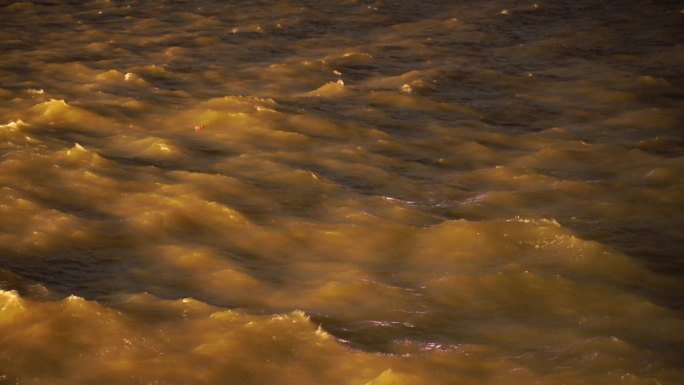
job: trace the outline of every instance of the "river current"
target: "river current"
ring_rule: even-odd
[[[0,2],[0,384],[343,384],[347,385],[450,384],[683,384],[684,376],[684,4],[677,1],[254,1],[52,1]]]

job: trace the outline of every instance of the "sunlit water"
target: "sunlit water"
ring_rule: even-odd
[[[376,1],[251,1],[65,1],[1,2],[0,29],[0,384],[641,384],[684,384],[684,139],[682,135],[684,103],[684,4],[676,1]]]

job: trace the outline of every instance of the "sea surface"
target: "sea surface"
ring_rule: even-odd
[[[0,385],[145,384],[340,384],[345,385],[522,384],[614,384],[675,385],[684,383],[684,4],[680,1],[471,1],[302,1],[37,1],[0,1]]]

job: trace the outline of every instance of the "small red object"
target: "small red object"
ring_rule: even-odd
[[[202,124],[198,124],[197,126],[196,124],[194,128],[196,132],[198,132],[205,128],[206,127]]]

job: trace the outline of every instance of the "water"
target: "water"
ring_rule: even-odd
[[[679,1],[570,2],[476,1],[431,2],[355,1],[319,2],[34,1],[1,3],[0,23],[0,384],[580,384],[613,383],[663,385],[684,383],[683,186],[684,12]]]

